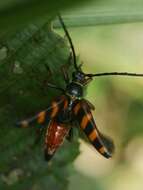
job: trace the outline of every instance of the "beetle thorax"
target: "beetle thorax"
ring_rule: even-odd
[[[70,98],[75,100],[76,99],[81,99],[83,96],[83,87],[79,84],[75,82],[71,82],[71,83],[67,85],[66,92],[66,93]]]

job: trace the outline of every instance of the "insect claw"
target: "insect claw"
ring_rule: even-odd
[[[53,156],[53,154],[48,154],[46,151],[45,153],[45,160],[49,162],[52,158]]]
[[[23,122],[19,122],[15,123],[15,126],[18,127],[23,127],[23,128],[27,127],[29,123],[25,120],[21,121]]]

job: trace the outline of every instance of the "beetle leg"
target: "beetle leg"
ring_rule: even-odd
[[[20,127],[24,128],[28,127],[33,124],[37,124],[35,123],[42,125],[46,124],[51,119],[57,116],[59,112],[63,109],[64,109],[64,105],[67,100],[65,96],[63,95],[59,97],[56,100],[52,101],[51,106],[50,105],[47,109],[40,112],[34,116],[30,118],[26,119],[16,123],[17,126]]]

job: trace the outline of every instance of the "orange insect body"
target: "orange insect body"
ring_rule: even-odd
[[[22,127],[27,127],[34,122],[35,122],[41,125],[47,126],[47,130],[45,136],[45,144],[44,146],[45,158],[48,162],[49,161],[55,153],[56,151],[64,141],[65,137],[69,136],[69,131],[78,125],[79,125],[86,135],[91,143],[100,154],[109,159],[112,155],[113,148],[113,144],[111,140],[108,138],[102,135],[98,130],[91,112],[92,109],[94,109],[93,105],[88,101],[84,99],[80,99],[80,100],[75,98],[71,99],[68,95],[62,95],[51,102],[51,106],[46,110],[42,111],[32,118],[28,119],[29,120],[24,120],[21,122],[17,124]]]
[[[41,125],[46,125],[48,128],[45,137],[45,156],[46,160],[50,160],[50,159],[54,154],[59,147],[63,142],[65,138],[73,127],[78,125],[83,131],[88,138],[90,142],[99,153],[106,158],[110,158],[112,155],[114,149],[114,145],[112,141],[108,138],[103,135],[98,129],[94,119],[91,111],[94,110],[94,106],[87,100],[83,98],[84,85],[85,87],[94,77],[112,75],[128,76],[143,77],[143,74],[132,73],[124,72],[97,73],[93,74],[87,74],[83,72],[80,64],[78,67],[76,60],[76,56],[73,44],[70,36],[62,19],[60,15],[58,15],[60,22],[69,41],[72,52],[69,57],[69,64],[72,62],[75,70],[72,74],[71,80],[64,66],[62,69],[64,78],[66,84],[66,88],[64,89],[53,84],[48,84],[48,87],[53,88],[62,92],[62,96],[58,97],[56,100],[52,101],[50,106],[45,110],[39,113],[35,116],[29,119],[24,120],[18,123],[18,126],[27,127],[35,121]],[[68,126],[73,126],[69,129]]]
[[[46,135],[45,138],[45,159],[47,160],[51,159],[51,158],[59,147],[61,146],[64,141],[65,137],[68,135],[69,129],[65,124],[59,124],[56,120],[52,120],[54,121],[51,121],[48,128],[47,129]]]
[[[71,39],[67,30],[63,22],[61,17],[59,15],[59,19],[68,38],[71,47],[72,53],[72,59],[75,70],[72,74],[72,78],[69,77],[67,71],[64,67],[62,68],[64,79],[66,84],[66,88],[64,89],[53,84],[48,84],[48,88],[49,87],[56,89],[62,92],[62,95],[51,102],[50,106],[46,110],[42,111],[35,116],[31,118],[18,123],[18,126],[27,127],[35,121],[39,124],[43,126],[47,126],[47,131],[45,137],[45,144],[44,148],[46,161],[50,159],[63,142],[66,136],[70,134],[70,130],[72,132],[73,127],[80,127],[88,138],[90,142],[99,153],[106,158],[110,158],[112,155],[114,146],[111,140],[100,133],[98,129],[92,114],[92,110],[94,110],[94,106],[87,100],[83,98],[84,91],[84,87],[92,80],[95,75],[90,74],[86,74],[82,71],[80,66],[77,65],[76,61],[76,57],[73,45]]]

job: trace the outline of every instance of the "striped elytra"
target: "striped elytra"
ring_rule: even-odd
[[[88,137],[89,141],[98,152],[106,158],[110,158],[112,155],[114,147],[113,143],[110,139],[106,137],[101,133],[99,131],[97,127],[91,111],[94,110],[94,106],[87,100],[83,98],[84,91],[84,87],[91,81],[92,81],[93,77],[98,75],[86,74],[81,70],[81,65],[77,65],[75,52],[73,44],[70,36],[62,19],[60,15],[58,15],[59,20],[69,41],[70,46],[71,48],[71,52],[68,59],[69,63],[68,67],[64,65],[61,68],[66,86],[63,88],[59,87],[54,84],[48,83],[47,86],[54,89],[59,90],[62,94],[62,95],[53,100],[48,107],[48,108],[40,112],[33,117],[29,118],[17,123],[17,127],[18,126],[25,128],[35,124],[36,123],[42,126],[46,127],[45,142],[44,148],[45,158],[48,162],[52,157],[56,151],[64,141],[65,137],[67,137],[72,129],[76,127],[80,126],[80,128],[85,134]],[[74,66],[74,71],[69,75],[66,69],[70,66]],[[71,128],[67,127],[71,125]]]

